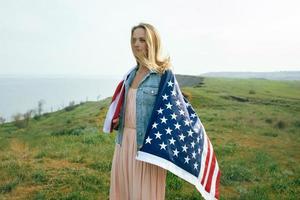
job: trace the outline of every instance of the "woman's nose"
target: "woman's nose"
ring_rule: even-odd
[[[137,40],[138,41],[135,41],[134,45],[137,46],[141,45],[139,44],[141,43]]]

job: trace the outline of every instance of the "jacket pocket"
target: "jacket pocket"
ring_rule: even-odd
[[[144,87],[143,90],[144,95],[145,94],[154,96],[157,95],[158,91],[158,87]]]

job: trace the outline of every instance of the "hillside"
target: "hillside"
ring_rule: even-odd
[[[278,80],[300,80],[300,71],[280,71],[278,72],[210,72],[202,74],[201,75],[201,76],[208,77],[215,77],[234,78],[246,78],[246,79],[250,78],[259,79]]]
[[[222,174],[221,179],[221,199],[297,199],[300,195],[300,159],[299,155],[300,143],[300,81],[280,81],[245,79],[213,78],[207,78],[201,79],[202,84],[195,84],[181,88],[189,97],[192,104],[202,121],[214,147]],[[97,102],[87,102],[69,109],[45,114],[39,118],[30,119],[27,127],[19,128],[13,123],[0,124],[0,199],[108,199],[111,162],[113,154],[115,133],[107,135],[102,133],[102,125],[110,98]],[[168,173],[167,178],[166,199],[201,199],[200,195],[192,185]],[[183,84],[188,80],[178,81]]]

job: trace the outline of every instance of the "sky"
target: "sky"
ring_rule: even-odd
[[[191,0],[187,1],[177,0],[153,0],[149,1],[137,0],[118,1],[114,0],[107,1],[95,0],[0,0],[0,74],[37,75],[121,75],[128,71],[136,63],[130,47],[130,31],[132,27],[140,22],[150,23],[156,27],[162,40],[164,55],[170,55],[174,73],[196,75],[208,72],[229,71],[250,72],[281,71],[300,70],[300,1],[296,0],[225,0]]]

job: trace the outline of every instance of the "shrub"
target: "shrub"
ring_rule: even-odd
[[[10,192],[17,186],[18,182],[16,181],[11,181],[13,182],[9,182],[5,184],[1,185],[0,186],[0,195],[2,192],[2,194]]]
[[[32,114],[34,113],[34,110],[28,110],[27,112],[23,114],[24,122],[25,120],[26,125],[28,125],[31,118],[32,118]]]
[[[286,123],[283,121],[281,120],[277,122],[275,126],[280,129],[284,129],[286,127]]]
[[[78,135],[82,134],[84,129],[86,128],[81,126],[79,127],[77,127],[69,129],[64,129],[56,130],[52,132],[51,131],[51,135],[55,136],[70,135]]]
[[[0,116],[0,124],[1,124],[5,123],[6,119]]]
[[[271,124],[272,123],[272,119],[271,118],[267,118],[266,120],[265,118],[265,122]]]
[[[249,94],[256,94],[256,92],[255,91],[251,89],[250,91],[249,89]]]
[[[23,115],[20,113],[18,113],[12,116],[14,125],[18,128],[23,128],[27,127],[28,123],[29,122],[23,119]]]
[[[73,101],[69,102],[69,104],[66,108],[65,106],[65,111],[70,111],[76,108],[78,105],[75,104],[75,101]]]

